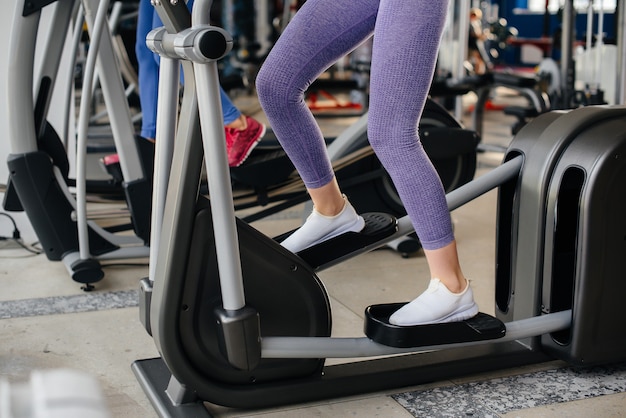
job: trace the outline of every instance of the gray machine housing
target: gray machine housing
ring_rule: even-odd
[[[508,321],[572,309],[571,328],[542,336],[527,342],[531,347],[543,350],[570,363],[585,365],[623,360],[626,352],[626,317],[621,310],[622,295],[626,293],[624,274],[626,270],[626,199],[624,188],[626,181],[626,108],[622,106],[607,107],[587,107],[568,112],[553,112],[543,115],[524,128],[514,139],[506,155],[505,161],[523,155],[524,164],[519,177],[501,185],[498,201],[498,229],[496,275],[496,309],[498,318]]]

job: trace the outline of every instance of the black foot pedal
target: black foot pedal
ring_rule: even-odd
[[[365,225],[363,230],[357,233],[353,232],[346,233],[299,252],[298,255],[308,263],[314,269],[333,261],[339,259],[348,254],[366,247],[375,243],[384,238],[394,234],[397,230],[397,220],[394,216],[383,213],[373,212],[360,215],[365,219]]]
[[[367,337],[378,343],[393,347],[402,348],[419,347],[497,339],[503,337],[506,332],[506,327],[500,320],[484,313],[479,313],[474,317],[465,321],[415,326],[397,326],[389,323],[389,317],[396,311],[404,305],[404,303],[392,303],[388,304],[373,305],[366,308],[365,313],[365,322],[364,331]]]

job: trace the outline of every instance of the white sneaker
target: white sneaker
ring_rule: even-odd
[[[428,289],[423,293],[411,302],[407,304],[391,315],[389,322],[394,325],[403,326],[409,326],[453,322],[461,321],[474,317],[478,312],[478,307],[474,301],[472,291],[468,281],[465,289],[460,293],[452,293],[447,288],[439,279],[433,278],[430,282]]]
[[[314,208],[312,212],[302,226],[280,244],[294,253],[296,253],[347,232],[359,232],[364,228],[365,222],[363,218],[357,214],[355,210],[344,195],[345,205],[341,212],[334,216],[326,216],[321,214]]]

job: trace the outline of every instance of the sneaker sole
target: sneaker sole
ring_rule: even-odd
[[[479,313],[479,308],[475,303],[467,307],[462,310],[452,313],[444,317],[439,319],[436,323],[457,322],[464,321],[471,318],[475,316]]]

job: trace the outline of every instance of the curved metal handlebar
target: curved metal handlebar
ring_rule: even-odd
[[[212,4],[212,0],[196,0],[193,7],[192,12],[192,26],[201,25],[210,25],[210,12]]]

